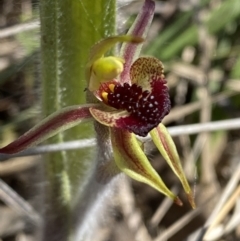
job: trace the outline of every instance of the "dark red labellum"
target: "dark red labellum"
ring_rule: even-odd
[[[152,89],[152,92],[145,90],[143,91],[142,87],[135,84],[131,85],[127,83],[122,84],[116,83],[113,91],[107,90],[105,85],[104,90],[108,93],[107,102],[108,105],[117,109],[127,110],[131,115],[127,117],[121,118],[116,121],[118,125],[138,135],[142,136],[146,136],[153,128],[157,127],[164,117],[164,116],[168,114],[170,110],[170,102],[166,81],[161,79],[162,80],[153,80],[151,85]]]

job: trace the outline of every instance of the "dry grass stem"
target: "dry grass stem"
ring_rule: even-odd
[[[152,217],[149,224],[150,224],[151,228],[156,228],[159,224],[164,216],[166,215],[173,203],[174,202],[170,199],[166,197],[165,197],[163,201],[159,206]],[[179,191],[179,187],[178,187],[175,185],[172,189],[171,187],[171,191],[177,195],[178,195]]]
[[[221,225],[219,225],[226,217],[229,212],[234,206],[236,203],[236,202],[240,195],[240,184],[231,196],[229,199],[225,204],[214,220],[211,224],[203,238],[204,241],[206,240],[207,241],[216,240],[220,238],[224,233],[224,228],[220,228],[225,226]],[[217,230],[221,231],[217,233],[216,230]]]
[[[0,39],[6,38],[24,32],[36,29],[39,29],[40,25],[40,23],[37,19],[36,21],[29,22],[15,25],[10,27],[5,28],[1,30],[0,31]]]
[[[236,118],[234,119],[219,121],[215,121],[207,123],[192,124],[179,126],[171,127],[168,128],[169,133],[173,136],[186,135],[188,135],[200,133],[205,131],[209,131],[228,130],[240,129],[240,118]],[[51,152],[55,152],[65,150],[70,150],[91,147],[95,145],[95,143],[96,143],[94,139],[82,139],[84,140],[75,141],[71,141],[59,144],[56,144],[41,146],[34,148],[30,148],[27,150],[17,154],[10,155],[0,154],[0,161],[2,160],[6,160],[12,158],[23,156],[37,155]],[[151,139],[148,135],[146,138],[142,138],[140,139],[147,141]]]
[[[30,204],[21,197],[13,190],[6,184],[0,179],[0,199],[7,205],[22,215],[25,216],[30,219],[32,223],[37,226],[40,224],[41,220],[40,216],[38,214],[33,208]]]
[[[213,197],[213,196],[209,198],[208,199],[201,207],[200,207],[194,210],[192,210],[187,213],[182,217],[170,226],[164,231],[156,238],[155,237],[154,241],[165,241],[172,237],[174,235],[185,226],[190,222],[196,217],[201,214],[201,213],[206,206],[207,205],[212,201]]]
[[[13,175],[25,171],[34,166],[38,163],[37,159],[30,156],[31,157],[27,157],[21,158],[23,157],[16,158],[12,160],[9,160],[4,162],[0,162],[0,177],[8,176],[9,175]]]
[[[126,221],[128,227],[133,234],[135,238],[135,240],[142,241],[150,241],[152,240],[144,223],[142,219],[142,214],[141,216],[140,210],[137,209],[135,205],[135,199],[130,186],[129,183],[128,179],[125,178],[121,183],[120,201],[121,206],[125,221]]]

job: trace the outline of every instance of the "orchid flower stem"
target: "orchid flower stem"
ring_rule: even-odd
[[[84,0],[42,0],[40,8],[41,28],[41,37],[42,89],[42,93],[43,97],[42,101],[43,117],[47,116],[56,111],[68,106],[85,103],[85,96],[84,89],[86,88],[85,73],[85,66],[88,60],[90,47],[99,40],[110,35],[114,35],[115,25],[115,0],[111,0],[107,1],[103,0],[94,1]],[[92,157],[91,148],[82,150],[64,151],[49,154],[44,157],[44,172],[47,184],[46,191],[46,206],[48,206],[44,228],[43,240],[52,240],[65,241],[73,239],[72,210],[74,195],[77,191],[80,198],[84,189],[83,186],[87,184],[92,172],[95,160]],[[82,124],[58,135],[48,141],[48,144],[65,142],[71,139],[90,138],[93,134],[93,129],[91,125]]]

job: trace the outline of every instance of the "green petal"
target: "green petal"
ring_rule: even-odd
[[[188,199],[193,209],[194,208],[196,207],[194,200],[193,194],[187,180],[183,171],[179,156],[174,143],[171,137],[166,128],[163,124],[160,124],[159,126],[151,131],[150,134],[153,140],[153,141],[162,155],[169,165],[181,182],[186,193],[188,197]]]
[[[116,44],[122,42],[130,42],[136,44],[143,42],[145,40],[142,38],[137,36],[127,35],[121,35],[117,36],[114,36],[106,38],[95,44],[92,48],[90,52],[89,61],[91,64],[95,61],[100,58],[109,50]]]
[[[150,164],[134,134],[117,128],[111,128],[111,139],[113,148],[114,156],[115,161],[119,169],[132,178],[136,180],[147,184],[156,189],[160,192],[174,200],[178,205],[182,205],[181,200],[168,189],[162,180],[157,173]]]

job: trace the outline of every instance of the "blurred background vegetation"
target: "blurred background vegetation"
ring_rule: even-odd
[[[156,13],[145,45],[144,54],[155,56],[163,62],[171,96],[172,110],[164,121],[169,126],[186,125],[196,123],[203,123],[240,117],[240,0],[169,0],[167,1],[156,1]],[[195,192],[198,209],[192,212],[186,201],[183,207],[177,207],[154,190],[142,184],[125,181],[111,203],[109,210],[109,217],[106,217],[95,240],[130,241],[136,240],[151,241],[169,240],[173,241],[190,240],[203,240],[192,237],[193,232],[200,229],[209,218],[214,208],[218,203],[226,187],[231,179],[239,168],[240,152],[240,130],[220,130],[213,132],[203,132],[193,135],[183,135],[175,137],[187,176]],[[33,0],[0,0],[0,136],[1,146],[8,143],[27,130],[39,119],[41,94],[40,85],[40,60],[39,55],[40,39],[38,2]],[[18,193],[22,197],[35,207],[39,207],[41,198],[38,190],[44,183],[40,182],[38,164],[41,159],[34,157],[20,157],[0,163],[0,178]],[[231,190],[220,211],[214,217],[213,222],[215,226],[214,232],[210,233],[204,240],[218,240],[235,241],[240,240],[240,206],[239,175],[235,186]],[[26,217],[0,202],[0,240],[4,241],[17,240],[34,240],[36,228]],[[169,186],[175,189],[184,201],[184,196],[178,186],[178,182],[152,144],[149,141],[146,145],[152,164]],[[117,8],[118,14],[118,33],[125,33],[140,8],[142,1],[120,1]]]

